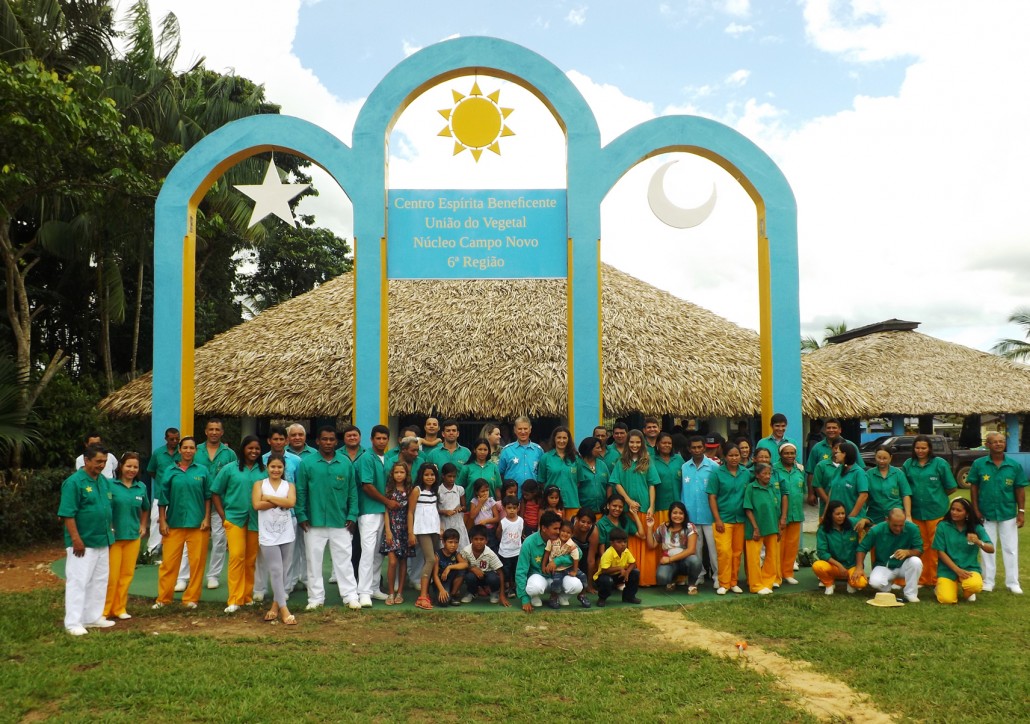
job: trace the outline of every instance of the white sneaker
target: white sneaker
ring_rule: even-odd
[[[757,590],[757,595],[769,595],[773,593],[772,589],[768,588],[763,588],[758,591]]]
[[[895,583],[891,585],[891,591],[898,591],[902,590],[902,586]]]
[[[966,601],[971,603],[976,601],[976,594],[971,594],[970,596],[966,598]]]
[[[67,633],[73,636],[82,636],[88,634],[88,630],[82,626],[73,626],[66,629]]]
[[[1010,592],[1017,595],[1022,595],[1024,590],[1018,585],[1010,586],[1009,589]]]
[[[240,609],[239,605],[232,604],[228,606],[224,609],[224,613],[232,614],[236,612]]]
[[[190,602],[185,604],[184,604],[186,609],[192,610],[197,609],[198,605],[196,602]]]
[[[466,604],[471,603],[474,599],[474,595],[470,593],[466,593],[461,599],[462,604]]]
[[[323,604],[319,602],[309,602],[304,609],[307,611],[313,611],[321,608]]]
[[[982,591],[987,592],[993,592],[994,588],[994,584],[987,584],[985,583],[982,588]]]
[[[858,589],[857,589],[850,584],[847,584],[846,588],[846,592],[850,594],[856,593]]]
[[[355,610],[359,610],[363,607],[359,599],[350,599],[347,603],[348,608]],[[371,606],[371,602],[369,600],[369,607]]]
[[[212,577],[208,577],[206,583],[206,587],[209,589],[215,589],[219,587],[219,582],[218,578]]]
[[[789,577],[785,579],[784,578],[784,582],[790,585],[798,585],[799,581],[795,578],[793,577]]]
[[[825,586],[825,592],[824,590],[825,595],[834,595],[835,591],[835,589],[834,585],[827,585],[829,586]]]
[[[911,596],[905,595],[904,597],[907,602],[912,603],[916,603],[920,602],[918,596]]]
[[[255,592],[253,595],[253,601],[256,602],[260,603],[264,601],[265,595],[264,593],[259,593]]]
[[[337,579],[334,572],[334,574],[331,574],[331,575],[328,582],[331,583],[337,583]]]
[[[107,628],[112,627],[116,625],[115,621],[112,621],[105,618],[101,618],[93,622],[87,623],[85,625],[86,628]]]
[[[378,590],[372,592],[371,597],[373,599],[383,601],[387,600],[389,597],[389,595]]]
[[[495,592],[490,594],[490,602],[491,604],[495,604],[499,603],[499,593]]]
[[[793,569],[794,571],[798,571],[800,570],[800,566],[798,562],[796,560],[793,565]]]
[[[716,591],[717,596],[718,595],[724,595],[726,594],[728,590],[724,587],[718,587]]]
[[[151,606],[152,610],[158,610],[163,608],[164,604],[160,602],[156,602]]]
[[[120,620],[128,620],[132,618],[132,616],[126,612],[122,613],[117,615]]]
[[[542,607],[543,603],[539,596],[531,596],[531,602],[532,606],[537,608]]]
[[[177,580],[174,589],[175,592],[184,592],[187,587],[187,581]]]
[[[371,608],[373,604],[370,596],[366,594],[361,594],[358,599],[358,608]]]
[[[564,594],[560,594],[558,598],[560,606],[569,606],[570,604],[568,596]]]
[[[743,591],[739,585],[735,585],[730,588],[730,589],[733,593],[738,594],[744,593],[743,592]]]

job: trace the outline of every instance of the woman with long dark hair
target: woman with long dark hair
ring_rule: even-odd
[[[976,515],[971,503],[965,499],[956,497],[951,503],[946,518],[937,526],[932,546],[938,555],[937,583],[935,589],[937,600],[943,604],[957,604],[960,590],[963,600],[970,602],[976,601],[976,594],[982,590],[983,584],[979,555],[981,551],[989,554],[994,552],[994,547],[980,520]]]
[[[816,561],[812,564],[813,572],[824,587],[826,595],[832,595],[837,581],[843,580],[848,581],[847,592],[852,593],[867,586],[867,579],[863,574],[852,582],[859,537],[851,521],[848,517],[845,504],[838,500],[832,500],[828,503],[817,532]]]

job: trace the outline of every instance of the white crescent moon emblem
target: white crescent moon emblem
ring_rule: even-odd
[[[664,189],[664,178],[668,168],[679,161],[673,160],[660,167],[653,176],[649,185],[647,197],[651,210],[658,219],[667,225],[674,228],[683,229],[696,227],[705,221],[713,211],[717,198],[716,188],[713,182],[711,195],[705,203],[695,208],[682,208],[674,204],[667,196]]]

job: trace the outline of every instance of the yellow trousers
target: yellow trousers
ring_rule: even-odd
[[[842,580],[848,580],[855,570],[854,566],[848,568],[847,572],[843,573],[829,562],[820,560],[814,562],[812,566],[813,572],[823,586],[829,586],[834,585],[835,581]],[[866,588],[868,581],[864,575],[859,577],[857,584],[852,587],[860,590]]]
[[[191,576],[182,598],[183,603],[199,602],[200,598],[210,535],[209,531],[202,531],[198,528],[170,528],[168,536],[164,537],[162,545],[163,549],[162,560],[159,571],[158,592],[157,602],[164,604],[171,603],[184,549],[188,544],[188,556]]]
[[[749,590],[754,593],[767,588],[771,590],[777,582],[780,565],[780,554],[778,538],[776,534],[764,535],[760,540],[746,539],[746,568]],[[765,559],[761,562],[761,548],[765,546]]]
[[[936,599],[942,604],[957,604],[960,586],[963,600],[981,591],[983,587],[983,580],[979,573],[971,572],[970,578],[960,581],[943,578],[938,578],[935,586]]]
[[[126,609],[129,587],[133,578],[141,541],[137,538],[133,540],[118,540],[109,546],[109,578],[104,608],[104,617],[120,615],[126,613]]]
[[[724,533],[719,533],[713,523],[713,532],[717,553],[719,586],[723,588],[730,588],[737,585],[740,563],[744,548],[744,523],[724,523]]]
[[[920,557],[924,566],[918,582],[920,586],[935,586],[938,580],[937,575],[938,556],[937,551],[932,549],[933,540],[937,526],[943,518],[924,520],[912,519],[919,528],[923,543],[923,552]]]
[[[226,519],[223,524],[226,534],[228,557],[228,605],[245,605],[251,601],[254,586],[255,568],[259,548],[257,531],[251,531],[244,527],[237,526]]]
[[[794,565],[800,545],[801,522],[788,523],[783,530],[779,543],[780,551],[780,570],[776,582],[781,583],[783,579],[794,577]]]

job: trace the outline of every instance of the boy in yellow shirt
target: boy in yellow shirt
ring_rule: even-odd
[[[639,586],[640,572],[636,565],[635,557],[628,549],[628,533],[617,527],[612,529],[609,535],[610,546],[603,553],[594,575],[599,595],[597,605],[602,608],[606,605],[606,601],[617,585],[624,584],[622,599],[624,603],[640,604],[641,600],[636,595]]]

